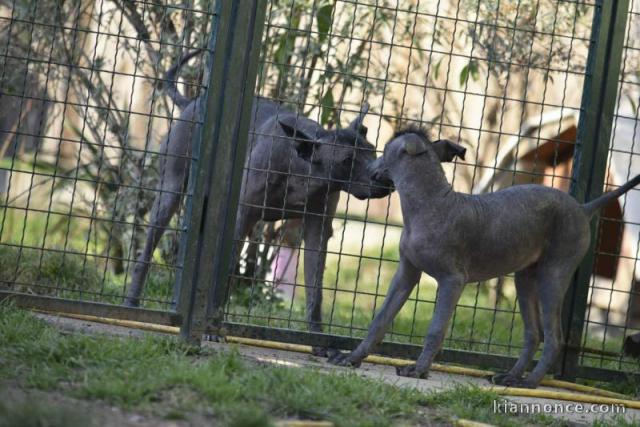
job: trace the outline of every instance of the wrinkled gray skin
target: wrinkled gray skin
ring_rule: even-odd
[[[640,182],[640,175],[618,189],[584,205],[580,205],[566,193],[538,185],[522,185],[509,188],[490,194],[477,196],[454,192],[447,180],[440,164],[444,154],[464,156],[464,149],[449,141],[438,141],[433,144],[417,133],[407,133],[394,139],[385,147],[384,154],[372,167],[372,175],[380,181],[392,180],[400,196],[404,225],[400,243],[400,262],[383,305],[375,317],[363,342],[349,354],[338,353],[329,360],[334,364],[358,366],[383,338],[386,331],[424,272],[433,277],[438,283],[437,300],[422,352],[415,364],[397,369],[398,375],[425,378],[434,357],[440,349],[449,323],[466,282],[478,282],[515,272],[515,284],[524,326],[524,349],[511,371],[493,376],[493,383],[509,386],[535,388],[555,361],[563,341],[560,316],[562,304],[571,277],[590,245],[590,218],[600,208]],[[541,359],[530,374],[523,376],[539,345],[542,331],[544,343]]]
[[[345,191],[360,199],[385,197],[391,190],[371,180],[368,167],[376,158],[375,147],[366,140],[366,129],[362,123],[368,107],[364,107],[358,117],[345,129],[328,131],[312,120],[296,114],[273,102],[257,97],[253,106],[249,152],[245,165],[235,236],[238,240],[245,238],[258,220],[273,221],[294,218],[303,218],[305,248],[304,261],[307,315],[310,331],[321,331],[321,313],[322,285],[327,243],[332,233],[331,221],[336,209],[340,191]],[[158,195],[153,205],[145,246],[133,270],[131,283],[125,304],[137,307],[149,267],[152,254],[165,229],[178,208],[189,173],[192,137],[197,136],[198,126],[192,123],[200,115],[200,103],[198,99],[191,100],[180,94],[175,85],[175,76],[180,67],[200,52],[196,51],[186,56],[167,73],[168,93],[176,105],[183,110],[179,121],[175,122],[161,147],[162,159],[160,165],[161,175]],[[325,353],[322,349],[316,349],[317,354]]]

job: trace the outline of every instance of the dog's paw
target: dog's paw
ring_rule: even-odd
[[[322,347],[313,346],[311,352],[312,355],[318,357],[329,358],[333,357],[336,353],[340,353],[340,351],[336,349],[332,348]]]
[[[496,385],[508,386],[512,386],[516,382],[518,382],[521,378],[515,376],[509,373],[499,373],[501,374],[496,374],[488,377],[489,382]]]
[[[519,377],[507,373],[493,375],[489,380],[494,384],[508,387],[527,388],[536,388],[538,385],[525,378]]]
[[[400,366],[396,367],[396,374],[399,376],[414,378],[420,378],[424,379],[428,378],[428,369],[423,372],[419,372],[415,364],[410,364],[412,365]]]
[[[352,367],[356,368],[360,366],[362,362],[352,360],[349,353],[345,353],[338,351],[336,351],[328,357],[328,362],[334,365],[341,366]]]

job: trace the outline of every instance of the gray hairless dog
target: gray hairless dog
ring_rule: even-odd
[[[437,280],[438,291],[434,313],[421,354],[415,364],[397,369],[398,376],[426,377],[433,359],[441,347],[445,333],[465,284],[489,279],[515,272],[515,284],[524,327],[524,348],[517,362],[509,372],[493,376],[493,383],[509,386],[535,388],[553,364],[563,342],[561,326],[561,307],[570,279],[590,244],[590,217],[602,207],[640,183],[640,176],[589,203],[581,205],[567,194],[555,189],[538,185],[520,185],[485,195],[476,196],[454,192],[447,180],[440,164],[440,160],[464,157],[465,149],[445,139],[432,144],[421,130],[410,129],[396,135],[385,147],[384,154],[372,167],[372,175],[379,181],[392,181],[400,196],[404,225],[400,243],[400,262],[383,305],[375,317],[363,342],[350,354],[336,353],[330,360],[334,364],[358,366],[383,338],[388,327],[418,282],[422,271]],[[544,345],[541,358],[531,373],[523,376],[539,345],[542,328]]]
[[[335,212],[340,191],[345,191],[360,199],[384,197],[389,194],[390,188],[370,180],[369,166],[376,158],[375,147],[366,140],[367,129],[362,122],[369,106],[364,107],[354,121],[345,129],[326,130],[314,121],[296,114],[273,102],[258,97],[254,102],[248,156],[246,162],[235,234],[236,240],[245,238],[258,220],[273,221],[292,218],[304,218],[303,236],[305,244],[304,267],[307,313],[307,320],[312,331],[321,331],[321,313],[322,285],[327,243],[332,233],[332,218]],[[180,67],[200,52],[196,51],[186,56],[167,72],[168,93],[176,105],[183,110],[179,120],[172,127],[161,147],[162,158],[160,167],[161,177],[158,187],[159,192],[153,207],[145,246],[134,267],[126,304],[133,306],[138,305],[144,282],[148,272],[152,254],[164,230],[178,208],[190,165],[191,142],[198,129],[194,122],[200,115],[200,103],[198,99],[189,99],[180,94],[175,84],[175,78]]]

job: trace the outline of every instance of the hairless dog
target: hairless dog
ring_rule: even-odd
[[[572,275],[590,246],[590,218],[602,207],[640,183],[640,175],[618,188],[582,206],[567,194],[555,189],[538,185],[520,185],[485,195],[471,195],[455,192],[447,181],[440,163],[443,159],[463,158],[465,150],[453,142],[442,140],[431,143],[420,129],[409,129],[398,134],[385,146],[384,153],[372,167],[372,174],[379,182],[392,181],[400,196],[404,225],[400,243],[400,262],[383,305],[375,317],[363,342],[351,354],[335,353],[330,360],[334,364],[358,366],[383,338],[388,327],[418,282],[422,271],[437,280],[438,290],[434,312],[421,354],[415,364],[397,369],[397,375],[426,378],[434,357],[440,349],[449,323],[465,284],[489,279],[515,272],[515,283],[520,310],[524,325],[524,347],[515,365],[507,372],[493,376],[492,381],[500,385],[535,388],[553,364],[562,345],[561,314],[562,303]],[[532,372],[523,376],[539,345],[541,329],[544,340],[543,354]]]
[[[332,221],[341,191],[345,191],[360,199],[385,197],[391,189],[371,180],[368,167],[376,158],[375,147],[366,140],[367,129],[362,123],[368,108],[366,104],[356,118],[345,129],[327,130],[314,121],[288,110],[276,103],[257,97],[254,103],[248,152],[242,184],[235,239],[244,239],[259,220],[272,221],[294,218],[303,218],[303,236],[305,244],[304,267],[307,318],[311,331],[321,331],[322,281],[325,263],[327,243],[332,233]],[[192,140],[198,130],[194,122],[201,112],[199,99],[188,99],[178,91],[175,82],[176,75],[181,66],[200,52],[196,51],[186,56],[166,73],[167,91],[176,106],[182,109],[181,119],[174,124],[162,145],[161,176],[158,186],[158,195],[153,206],[145,247],[136,261],[126,302],[130,306],[138,306],[145,279],[148,273],[152,254],[162,234],[178,207],[188,174]],[[317,354],[325,353],[324,349],[314,349]]]

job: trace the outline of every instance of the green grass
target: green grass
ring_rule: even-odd
[[[640,383],[632,377],[628,377],[626,380],[622,381],[605,382],[601,381],[589,380],[584,380],[580,381],[586,385],[611,391],[622,394],[626,394],[632,399],[638,399],[640,396]]]
[[[26,248],[22,249],[12,246],[0,245],[0,282],[11,283],[17,283],[14,287],[17,291],[49,295],[57,295],[63,297],[69,297],[82,291],[95,292],[100,289],[101,281],[99,272],[94,264],[83,262],[83,256],[55,251],[45,251]]]
[[[492,413],[492,402],[499,396],[477,389],[460,387],[448,392],[427,394],[360,377],[353,373],[323,373],[313,370],[257,364],[244,360],[236,353],[214,353],[189,347],[170,337],[149,336],[143,339],[63,334],[27,313],[5,304],[0,306],[0,377],[32,388],[66,394],[79,399],[92,400],[97,399],[124,409],[141,411],[168,419],[187,419],[195,414],[204,414],[224,425],[262,426],[279,419],[308,419],[329,420],[340,426],[356,426],[418,425],[433,422],[448,422],[453,418],[468,418],[505,426],[562,424],[547,417],[515,416]],[[16,417],[28,416],[19,407],[7,416]]]
[[[622,415],[618,415],[610,419],[596,419],[592,425],[594,427],[604,427],[608,426],[625,427],[638,427],[638,422],[634,420],[626,420]]]
[[[106,269],[103,262],[93,257],[64,251],[62,247],[57,247],[44,249],[22,248],[16,246],[0,244],[0,288],[5,287],[18,292],[59,297],[63,298],[87,300],[116,304],[122,303],[125,275],[115,275]],[[146,304],[147,308],[166,309],[171,298],[175,273],[164,268],[152,266],[145,289],[145,296],[150,300]]]
[[[22,402],[18,404],[0,401],[0,427],[85,427],[95,425],[87,415],[65,408],[61,408],[39,402]]]

